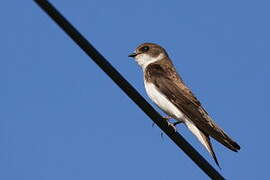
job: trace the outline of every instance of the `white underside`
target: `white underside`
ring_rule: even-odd
[[[146,91],[148,95],[155,104],[162,110],[171,117],[179,121],[181,121],[185,123],[185,124],[188,128],[197,138],[205,147],[208,151],[210,154],[211,152],[211,151],[207,145],[207,143],[203,138],[201,134],[199,129],[195,126],[195,124],[186,118],[185,117],[183,113],[173,104],[162,94],[158,91],[154,84],[144,81]]]
[[[145,83],[145,88],[148,95],[155,104],[162,110],[167,114],[172,117],[176,119],[181,121],[182,119],[184,122],[184,116],[182,112],[173,104],[162,94],[158,91],[154,84],[146,82]]]

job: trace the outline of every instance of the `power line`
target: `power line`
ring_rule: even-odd
[[[180,148],[201,168],[210,178],[215,179],[221,180],[225,179],[222,175],[211,166],[186,140],[177,132],[175,132],[174,128],[168,125],[167,121],[164,121],[160,114],[146,101],[128,81],[107,61],[81,34],[77,31],[75,27],[70,24],[65,17],[62,16],[58,10],[54,8],[52,4],[46,0],[34,0],[40,7],[42,9],[58,24],[83,51],[104,71],[133,101],[139,106],[141,110],[145,112],[164,133]]]

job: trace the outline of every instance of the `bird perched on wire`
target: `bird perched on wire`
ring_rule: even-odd
[[[143,43],[136,48],[135,52],[129,55],[129,57],[133,57],[143,70],[145,88],[148,95],[154,103],[170,117],[174,119],[179,123],[184,123],[203,145],[212,156],[218,166],[219,164],[212,146],[209,136],[213,138],[231,150],[236,152],[240,150],[240,146],[225,133],[212,119],[195,96],[185,84],[177,72],[165,49],[158,45],[153,43]]]

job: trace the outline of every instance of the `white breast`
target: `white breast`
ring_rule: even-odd
[[[172,103],[161,93],[160,93],[156,87],[153,83],[149,83],[145,81],[144,82],[146,91],[148,95],[155,104],[167,114],[172,117],[179,120],[184,120],[183,117],[184,119],[183,113]]]

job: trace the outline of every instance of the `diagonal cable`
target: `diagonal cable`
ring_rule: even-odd
[[[54,8],[52,4],[46,0],[34,0],[40,7],[42,9],[52,18],[59,27],[63,29],[78,46],[99,66],[129,97],[139,106],[141,110],[145,112],[164,133],[180,148],[196,163],[198,167],[202,170],[212,179],[224,180],[224,178],[221,174],[210,165],[191,145],[177,132],[175,132],[174,128],[168,125],[168,124],[152,106],[146,101],[128,81],[107,61],[74,27],[62,16],[58,10]]]

